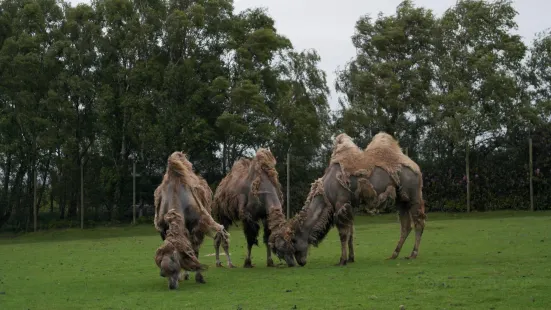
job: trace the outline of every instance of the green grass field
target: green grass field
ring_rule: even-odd
[[[152,256],[162,241],[151,225],[122,228],[75,229],[30,233],[16,237],[0,236],[0,309],[290,309],[399,309],[401,304],[407,309],[551,309],[551,212],[497,212],[492,213],[461,215],[430,214],[417,261],[401,259],[409,254],[414,242],[413,233],[408,239],[399,258],[392,261],[385,260],[393,251],[399,236],[399,225],[394,214],[375,217],[356,217],[356,262],[344,267],[333,266],[339,261],[340,249],[336,229],[332,229],[319,248],[312,248],[306,267],[289,268],[285,267],[269,268],[265,266],[265,246],[253,247],[253,269],[242,268],[246,248],[241,226],[232,229],[230,250],[236,269],[216,268],[213,247],[213,239],[205,239],[199,259],[210,266],[204,274],[207,284],[196,284],[193,279],[181,282],[179,289],[169,292],[166,279],[160,277]]]

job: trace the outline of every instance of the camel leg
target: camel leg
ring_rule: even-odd
[[[337,265],[343,266],[347,264],[348,260],[347,255],[347,245],[349,248],[352,241],[353,223],[352,206],[347,202],[345,203],[336,203],[337,209],[335,216],[336,225],[338,229],[341,245],[341,256],[340,261]],[[352,256],[352,262],[353,260],[353,247],[350,253]]]
[[[218,267],[222,267],[222,266],[219,255],[220,246],[222,242],[222,239],[220,235],[216,235],[216,236],[214,239],[215,256],[216,262],[216,266]]]
[[[195,279],[196,283],[204,284],[207,282],[204,279],[202,274],[201,271],[196,271],[195,275]],[[196,249],[195,252],[196,257],[199,258],[199,249]]]
[[[400,221],[401,225],[401,235],[394,252],[388,259],[393,259],[397,258],[399,254],[404,243],[412,229],[411,224],[411,216],[409,211],[405,203],[401,202],[397,202],[396,204],[399,214]]]
[[[189,271],[185,270],[181,270],[179,276],[179,281],[186,280],[190,279],[189,278]]]
[[[233,264],[230,257],[229,250],[229,245],[226,240],[222,240],[222,246],[227,258],[228,269],[229,268],[236,268]]]
[[[227,260],[228,268],[235,268],[235,267],[232,262],[231,259],[229,252],[229,244],[219,236],[218,235],[216,239],[215,237],[215,247],[216,261],[216,265],[217,267],[221,267],[223,266],[220,260],[219,255],[219,248],[221,244],[226,256]]]
[[[199,251],[200,247],[203,242],[205,235],[206,234],[200,231],[196,231],[195,228],[190,235],[194,236],[194,239],[192,236],[191,241],[193,250],[196,258],[199,259]],[[196,271],[195,274],[195,279],[196,283],[200,283],[202,284],[206,283],[206,282],[203,277],[201,271]],[[189,272],[185,272],[188,273],[187,278],[189,278]]]
[[[338,225],[337,228],[338,228],[341,245],[341,254],[340,261],[337,265],[341,266],[345,266],[347,263],[347,247],[349,243],[349,241],[351,237],[351,226],[349,225]]]
[[[224,239],[219,235],[217,235],[214,241],[215,245],[216,265],[218,267],[222,267],[222,264],[219,257],[219,249],[221,244],[222,246],[224,251],[227,259],[228,268],[235,268],[235,267],[232,263],[229,252],[229,245],[226,240],[222,240]],[[224,228],[227,232],[229,225],[225,219],[223,217],[222,222]]]
[[[405,257],[408,259],[414,259],[417,257],[421,240],[425,225],[426,216],[422,210],[421,211],[418,204],[412,206],[411,211],[411,217],[413,221],[415,229],[415,238],[416,238],[415,242],[414,247],[409,257]]]
[[[348,247],[349,251],[348,256],[348,263],[354,262],[354,248],[353,244],[354,230],[354,225],[352,225],[350,231],[350,236],[348,240]]]
[[[243,223],[245,236],[247,240],[247,255],[244,264],[244,268],[250,268],[254,267],[254,266],[251,261],[251,254],[252,246],[256,244],[257,245],[258,245],[258,241],[257,239],[259,231],[260,226],[258,223],[247,220],[246,219]]]
[[[270,248],[268,244],[269,237],[271,233],[268,226],[266,218],[262,220],[264,231],[263,240],[267,250],[267,267],[274,267],[274,263],[272,257],[272,253]]]
[[[266,245],[267,255],[267,267],[275,267],[272,257],[272,253],[270,248],[267,243]]]

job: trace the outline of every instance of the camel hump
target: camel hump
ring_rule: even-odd
[[[410,168],[417,174],[421,173],[419,166],[412,160],[402,152],[401,148],[397,140],[390,134],[383,132],[378,132],[364,150],[359,149],[349,136],[344,133],[337,136],[334,141],[333,152],[331,158],[331,163],[338,163],[343,171],[345,180],[351,175],[361,170],[365,170],[369,176],[375,167],[380,167],[392,175],[398,172],[405,166]]]
[[[374,136],[372,140],[367,146],[365,150],[370,150],[378,148],[386,149],[387,150],[396,153],[403,154],[400,147],[398,142],[394,137],[389,134],[385,132],[379,132]]]

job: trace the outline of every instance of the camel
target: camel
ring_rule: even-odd
[[[192,248],[196,257],[199,257],[199,249],[204,239],[205,235],[227,241],[229,234],[224,228],[211,217],[212,191],[205,180],[201,177],[193,172],[193,167],[183,152],[174,152],[169,156],[166,171],[162,182],[156,189],[154,193],[154,202],[155,208],[154,225],[156,229],[160,234],[163,242],[167,236],[168,223],[165,219],[165,215],[170,211],[178,212],[184,219],[186,232],[189,236]],[[202,275],[200,270],[196,272],[195,279],[197,283],[206,283]],[[185,269],[184,274],[185,281],[189,278],[189,271]]]
[[[311,189],[302,210],[298,213],[276,234],[272,234],[269,243],[273,250],[279,258],[291,259],[294,257],[299,265],[305,266],[309,245],[318,246],[333,226],[337,226],[341,244],[341,256],[338,265],[343,266],[354,261],[354,249],[353,245],[354,231],[353,208],[357,208],[361,202],[376,207],[390,199],[395,201],[401,224],[401,235],[395,250],[388,259],[394,259],[398,256],[405,241],[412,229],[412,224],[415,228],[416,238],[414,247],[409,258],[413,259],[417,257],[426,219],[422,194],[422,174],[418,165],[403,153],[397,141],[389,134],[380,131],[364,150],[359,149],[348,135],[342,133],[335,138],[330,161],[323,176],[312,183]]]
[[[178,288],[178,283],[181,278],[181,270],[190,271],[202,271],[206,269],[206,266],[201,264],[196,256],[190,241],[188,232],[185,228],[185,222],[183,217],[176,209],[172,209],[164,215],[164,220],[168,227],[165,238],[162,245],[156,250],[155,257],[155,261],[160,270],[160,277],[168,277],[168,285],[170,290]]]
[[[276,161],[269,149],[259,148],[254,158],[242,158],[235,162],[230,171],[223,179],[215,191],[213,206],[213,217],[227,229],[233,222],[242,221],[245,236],[247,240],[247,254],[244,264],[244,268],[250,268],[254,267],[251,261],[251,250],[253,245],[258,245],[258,237],[260,226],[258,222],[262,222],[264,229],[264,240],[267,250],[267,266],[273,268],[274,264],[271,255],[271,250],[268,246],[268,239],[271,233],[280,229],[285,224],[285,218],[282,207],[283,201],[283,196],[275,167]],[[215,244],[216,266],[222,267],[219,256],[219,248],[221,244],[226,255],[227,263],[229,268],[234,268],[229,252],[229,243],[217,237]],[[294,260],[287,261],[289,266],[294,266]]]

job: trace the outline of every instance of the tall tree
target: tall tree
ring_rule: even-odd
[[[190,159],[198,171],[207,175],[207,180],[212,181],[211,175],[214,170],[220,170],[214,154],[218,147],[217,143],[216,120],[222,108],[212,97],[211,85],[216,84],[217,77],[225,75],[223,56],[226,49],[231,24],[233,7],[231,2],[227,0],[219,1],[200,1],[170,2],[169,12],[166,22],[166,35],[164,44],[168,54],[168,63],[166,67],[163,87],[165,99],[161,108],[160,119],[165,123],[163,132],[166,144],[170,150],[183,149],[192,155]]]
[[[383,16],[381,12],[376,20],[367,15],[362,17],[357,21],[352,41],[357,52],[355,58],[337,75],[336,90],[344,94],[344,98],[339,99],[342,109],[342,117],[339,123],[342,128],[353,136],[361,139],[363,144],[379,131],[385,131],[400,139],[413,140],[420,134],[425,121],[421,112],[430,104],[428,99],[432,78],[431,63],[432,59],[435,18],[430,10],[414,6],[411,1],[405,0],[397,7],[395,16]]]
[[[329,124],[329,106],[327,100],[327,96],[329,92],[326,81],[326,73],[319,68],[320,57],[315,50],[305,50],[300,52],[290,51],[284,53],[278,66],[279,76],[277,91],[274,101],[277,105],[274,111],[275,123],[276,128],[271,148],[278,160],[278,169],[283,185],[287,177],[286,156],[288,151],[290,158],[290,169],[289,173],[292,181],[289,197],[293,212],[299,210],[309,190],[312,181],[319,177],[327,163],[321,146],[330,139]]]
[[[221,137],[223,169],[224,173],[228,169],[236,158],[242,155],[249,149],[255,149],[273,140],[275,129],[275,119],[274,115],[276,104],[273,99],[277,88],[277,73],[272,65],[279,53],[292,47],[290,41],[285,37],[277,33],[273,20],[261,9],[250,9],[242,12],[234,17],[228,44],[230,48],[226,53],[228,78],[222,76],[217,79],[216,88],[217,98],[223,109],[216,122]]]
[[[532,98],[534,99],[539,116],[542,120],[549,121],[551,116],[551,31],[547,31],[539,33],[533,42],[527,62],[527,81],[529,86],[532,86]]]
[[[438,37],[434,62],[436,70],[432,114],[434,133],[438,132],[457,145],[463,145],[467,141],[472,147],[479,138],[487,142],[503,134],[502,125],[507,119],[517,115],[515,109],[521,101],[518,75],[521,71],[521,62],[525,54],[526,48],[519,36],[512,33],[516,26],[515,20],[516,12],[509,0],[500,0],[493,2],[474,0],[462,0],[445,12],[438,24]]]
[[[95,49],[101,30],[96,23],[96,17],[93,8],[85,4],[80,4],[76,8],[63,3],[65,19],[62,29],[64,37],[57,41],[52,48],[52,56],[62,69],[57,79],[52,82],[47,104],[59,106],[59,112],[55,121],[60,124],[57,134],[57,145],[50,153],[50,159],[53,153],[61,155],[56,160],[56,174],[63,175],[64,182],[56,182],[56,194],[61,195],[60,217],[65,217],[65,202],[69,203],[68,216],[75,217],[79,202],[81,165],[85,156],[95,140],[97,134],[96,81],[97,55]],[[66,155],[71,160],[63,160]]]
[[[17,171],[12,190],[19,191],[8,200],[8,207],[17,212],[17,225],[30,226],[33,207],[34,177],[43,161],[44,155],[51,146],[53,133],[57,130],[52,118],[56,111],[56,106],[47,104],[50,82],[55,80],[61,68],[49,56],[54,43],[61,37],[60,27],[63,16],[61,8],[55,0],[15,0],[2,2],[3,21],[10,20],[9,31],[3,30],[7,36],[4,40],[0,53],[0,87],[2,91],[5,110],[10,116],[5,119],[13,127],[7,133],[11,139],[15,139],[15,143],[8,148],[6,167],[9,172],[5,179],[9,182],[11,171]],[[22,190],[26,190],[25,200],[21,200]],[[22,183],[26,179],[26,189]]]

